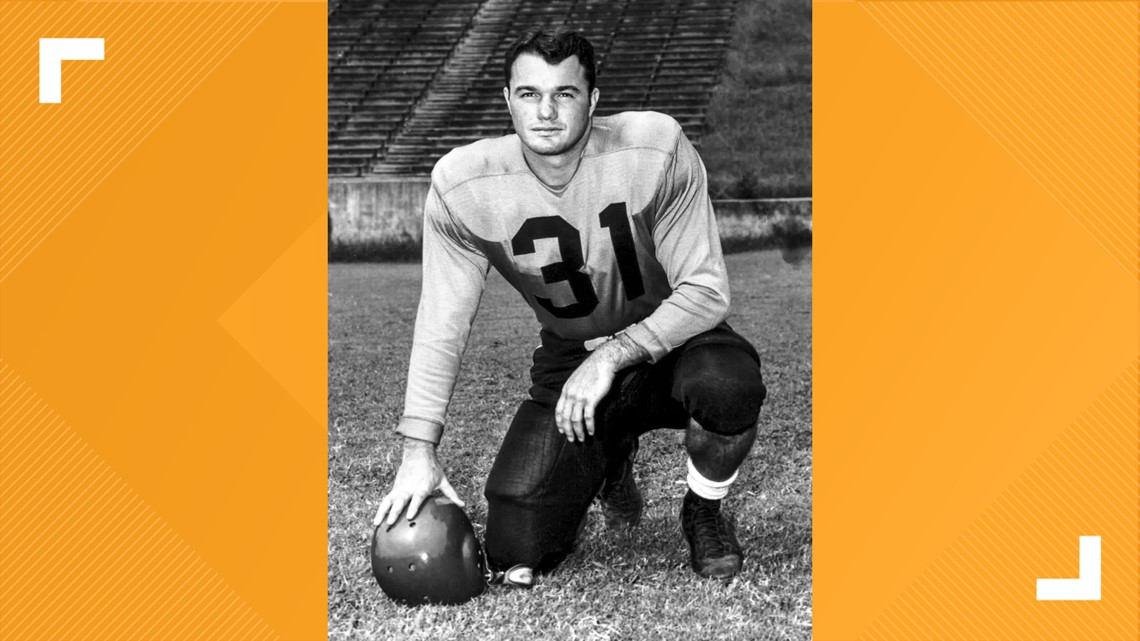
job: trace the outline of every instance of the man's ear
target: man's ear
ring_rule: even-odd
[[[596,86],[591,92],[590,97],[590,103],[589,114],[592,118],[592,115],[597,105],[600,93]]]
[[[508,111],[512,116],[510,101],[509,99],[510,93],[509,87],[505,86],[503,89],[503,97],[507,105]]]

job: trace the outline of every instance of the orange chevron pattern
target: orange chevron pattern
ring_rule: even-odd
[[[77,639],[310,640],[326,635],[326,249],[326,13],[324,2],[0,2],[0,417],[0,640],[69,641]],[[105,39],[104,60],[63,62],[61,104],[38,103],[38,43],[40,37]]]
[[[816,2],[814,12],[814,310],[814,638],[824,641],[878,640],[1135,639],[1140,632],[1136,611],[1140,581],[1137,486],[1137,358],[1140,354],[1137,215],[1138,31],[1137,2]],[[1102,536],[1102,600],[1093,602],[1036,602],[1036,578],[1076,577],[1080,535]]]
[[[1121,507],[1140,504],[1136,473],[1140,447],[1137,441],[1137,391],[1140,387],[1140,369],[1134,363],[1057,439],[1024,472],[859,638],[868,640],[923,639],[1127,639],[1136,633],[1136,605],[1140,600],[1136,578],[1138,538],[1136,512]],[[1081,535],[1102,536],[1102,601],[1098,603],[1057,602],[1040,609],[1035,601],[1035,578],[1077,577],[1077,543]]]
[[[84,441],[5,363],[0,360],[0,410],[4,414],[5,431],[0,450],[6,481],[0,511],[0,519],[5,525],[0,585],[4,586],[4,607],[0,622],[0,639],[140,638],[172,638],[273,640],[281,638]]]
[[[327,396],[318,393],[326,386],[327,369],[297,368],[291,363],[296,357],[291,351],[298,340],[304,339],[293,326],[277,322],[282,315],[297,318],[309,314],[308,309],[321,307],[326,301],[298,295],[294,284],[307,277],[311,267],[313,250],[327,243],[327,221],[318,219],[284,252],[259,277],[218,319],[219,324],[229,332],[304,408],[315,421],[320,422],[326,413]]]

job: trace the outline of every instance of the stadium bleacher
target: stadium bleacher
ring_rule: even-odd
[[[427,175],[438,158],[455,146],[513,131],[502,98],[502,61],[509,44],[524,30],[535,25],[566,25],[582,31],[595,45],[599,68],[597,81],[602,97],[596,116],[628,110],[652,109],[670,114],[682,124],[690,138],[699,143],[711,91],[717,83],[729,41],[736,0],[427,0],[335,0],[329,8],[329,144],[328,169],[330,176]]]

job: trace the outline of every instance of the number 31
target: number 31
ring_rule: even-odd
[[[580,270],[584,265],[580,232],[560,216],[546,216],[526,220],[512,239],[512,250],[515,256],[526,255],[535,252],[535,239],[557,238],[562,260],[542,267],[541,271],[545,284],[567,281],[576,302],[563,306],[557,306],[548,298],[536,296],[536,301],[557,318],[580,318],[588,315],[599,305],[596,292],[588,276]],[[625,203],[612,203],[599,214],[600,226],[609,230],[619,272],[625,291],[627,300],[633,300],[644,294],[644,285],[637,259]]]

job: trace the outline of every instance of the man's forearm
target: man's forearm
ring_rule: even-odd
[[[650,356],[649,352],[624,334],[619,334],[595,349],[593,357],[601,360],[609,366],[615,373],[629,367],[648,360]]]

